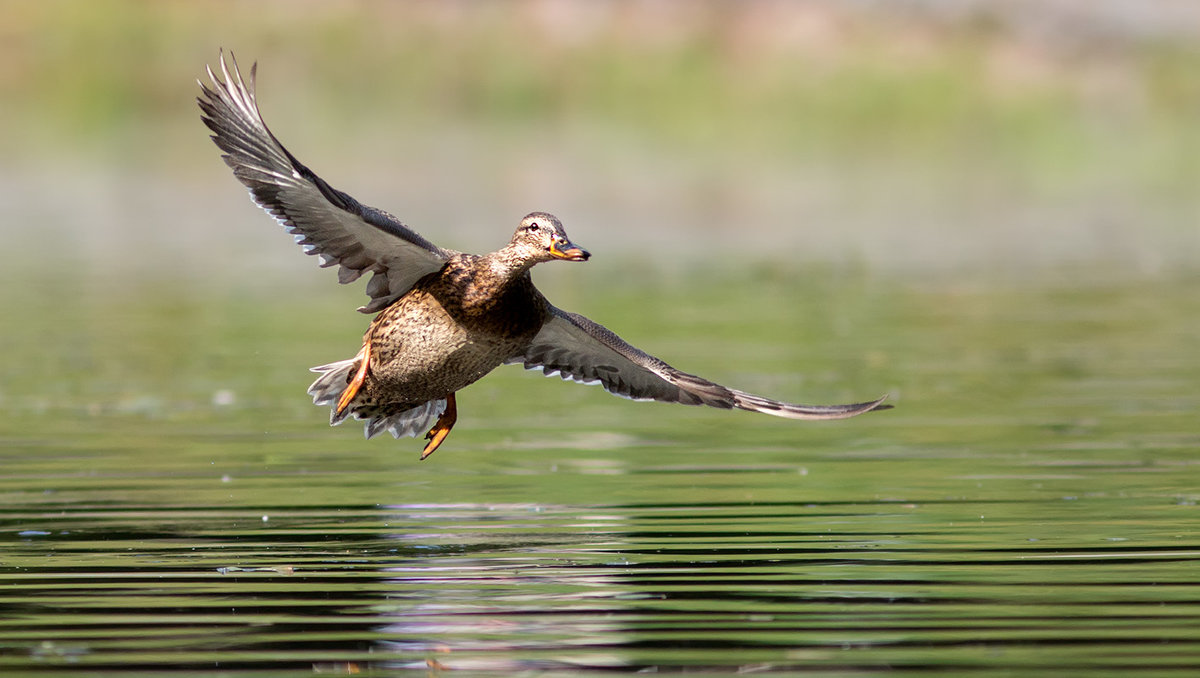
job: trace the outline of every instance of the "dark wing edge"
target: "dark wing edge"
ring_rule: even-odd
[[[276,138],[262,119],[255,96],[256,64],[251,66],[249,84],[243,79],[233,54],[231,70],[222,52],[218,55],[223,80],[206,67],[212,87],[200,81],[201,96],[197,98],[204,124],[213,132],[212,138],[237,179],[248,188],[254,202],[283,225],[307,254],[319,256],[321,267],[339,266],[338,279],[344,284],[355,281],[365,273],[374,273],[365,290],[372,300],[359,310],[368,313],[380,310],[409,289],[422,276],[438,269],[454,252],[437,247],[386,212],[364,205],[328,184],[296,159]]]
[[[737,408],[790,419],[811,420],[844,419],[871,411],[892,407],[883,403],[887,396],[868,402],[833,405],[807,405],[782,402],[730,388],[679,370],[631,345],[603,326],[583,316],[549,306],[550,316],[525,353],[507,360],[511,364],[521,364],[528,370],[540,369],[545,375],[588,384],[599,383],[612,394],[636,400],[652,400],[725,409]]]

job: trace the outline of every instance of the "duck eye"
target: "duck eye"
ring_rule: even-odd
[[[539,224],[536,222],[534,222],[529,225],[529,230],[534,231],[540,230],[539,229]]]

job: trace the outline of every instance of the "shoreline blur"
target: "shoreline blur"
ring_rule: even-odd
[[[505,241],[520,216],[533,209],[553,210],[596,253],[631,265],[650,259],[667,271],[716,262],[755,261],[905,275],[1016,275],[1070,266],[1136,276],[1194,271],[1200,256],[1200,83],[1200,8],[1170,1],[1143,10],[1118,2],[762,2],[438,3],[266,3],[4,2],[0,122],[15,132],[0,139],[0,230],[25,254],[8,275],[33,280],[57,274],[39,262],[62,261],[95,276],[290,276],[311,264],[247,199],[209,142],[195,106],[196,80],[222,47],[258,65],[263,114],[281,140],[320,175],[363,201],[392,212],[434,241],[458,249],[483,252]]]

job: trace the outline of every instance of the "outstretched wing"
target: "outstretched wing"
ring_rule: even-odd
[[[216,77],[210,67],[207,71],[212,87],[201,82],[202,94],[198,99],[204,124],[214,132],[212,139],[224,153],[223,159],[233,170],[235,177],[248,188],[254,201],[287,229],[308,254],[318,255],[322,267],[338,265],[339,283],[350,283],[369,271],[374,274],[365,291],[372,300],[359,310],[365,313],[379,311],[404,293],[421,277],[440,268],[453,252],[435,246],[386,212],[364,205],[326,183],[296,159],[268,129],[259,112],[255,94],[256,65],[251,68],[249,85],[243,79],[234,59],[231,72],[221,54],[220,63],[223,80]]]
[[[636,400],[652,400],[729,409],[737,408],[793,419],[840,419],[891,406],[881,405],[886,396],[875,401],[840,405],[805,405],[782,402],[725,387],[697,376],[680,371],[631,345],[606,328],[582,316],[550,306],[550,316],[525,353],[507,360],[511,364],[521,363],[527,369],[541,369],[546,376],[560,375],[563,379],[590,384],[599,383],[611,393]]]

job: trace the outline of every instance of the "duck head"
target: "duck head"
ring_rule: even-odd
[[[589,259],[590,253],[571,242],[558,218],[546,212],[533,212],[523,218],[513,236],[510,246],[518,248],[529,261],[538,262],[555,260],[584,261]]]

